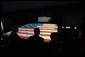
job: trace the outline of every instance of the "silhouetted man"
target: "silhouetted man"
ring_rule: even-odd
[[[34,41],[32,42],[44,42],[44,39],[43,38],[39,36],[40,32],[40,29],[39,28],[35,28],[34,31],[34,35],[30,37],[29,36],[29,40]],[[40,43],[38,43],[38,44],[39,44]]]
[[[20,43],[20,38],[17,33],[18,32],[18,28],[13,28],[11,33],[10,36],[10,45],[9,46],[12,54],[10,54],[14,56],[15,55],[16,57],[17,54],[15,53],[19,51],[18,50]]]
[[[18,33],[17,35],[18,29],[17,28],[13,28],[11,34],[10,33],[10,38],[13,39],[19,38]]]
[[[52,41],[50,43],[50,55],[53,56],[58,56],[59,54],[57,53],[59,53],[58,49],[59,51],[58,44],[57,33],[51,33],[51,35],[50,36]]]
[[[43,46],[44,40],[43,38],[39,36],[40,32],[40,29],[39,28],[35,28],[34,31],[34,35],[30,37],[29,37],[28,41],[29,39],[29,43],[30,47],[29,45],[30,49],[30,52],[32,56],[40,56],[42,54],[41,51]]]

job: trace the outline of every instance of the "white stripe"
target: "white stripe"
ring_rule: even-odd
[[[49,35],[52,33],[40,32],[40,34],[44,34]],[[27,31],[27,32],[24,33],[33,33],[35,32],[31,32]],[[24,31],[20,31],[18,32],[22,32]]]
[[[52,33],[45,33],[41,32],[40,34],[44,34],[49,35]]]
[[[38,26],[36,27],[40,27],[42,26]]]
[[[6,34],[10,34],[11,32],[12,31],[5,33]]]
[[[47,31],[52,32],[57,32],[57,30],[39,30],[42,31],[46,31],[49,32]],[[21,32],[27,32],[27,31],[18,31]],[[31,31],[28,31],[28,33],[29,32]]]
[[[49,37],[43,36],[39,36],[45,39],[52,39]]]
[[[42,31],[48,31],[53,32],[57,32],[57,30],[39,30]]]
[[[17,34],[20,36],[27,36],[28,37],[33,35],[21,34]]]
[[[17,31],[20,32],[29,33],[33,33],[35,32],[25,31]]]
[[[35,30],[33,29],[25,29],[21,28],[18,30]]]
[[[54,28],[44,28],[40,27],[40,29],[56,29]]]

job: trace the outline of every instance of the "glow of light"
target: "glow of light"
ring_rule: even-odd
[[[4,30],[3,24],[1,20],[1,27],[2,29],[0,30]]]
[[[3,38],[0,39],[3,40]]]
[[[64,26],[61,27],[64,28]]]
[[[70,26],[66,26],[66,29],[70,29],[71,27]]]
[[[77,29],[77,27],[74,27],[74,29]]]

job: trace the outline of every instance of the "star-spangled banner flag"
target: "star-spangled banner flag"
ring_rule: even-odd
[[[38,23],[29,23],[31,24],[27,24],[23,26],[22,26],[19,28],[17,29],[19,29],[17,33],[20,37],[20,38],[24,39],[28,39],[30,36],[34,35],[34,28],[39,28],[40,30],[40,35],[39,36],[45,39],[43,40],[46,42],[52,41],[51,40],[50,35],[52,34],[50,33],[57,32],[57,28],[58,28],[57,24],[52,24]],[[10,36],[11,31],[4,34],[6,36]]]

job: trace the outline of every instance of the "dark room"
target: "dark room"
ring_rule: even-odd
[[[84,56],[84,31],[85,27],[84,22],[84,1],[1,1],[1,38],[1,56]]]

